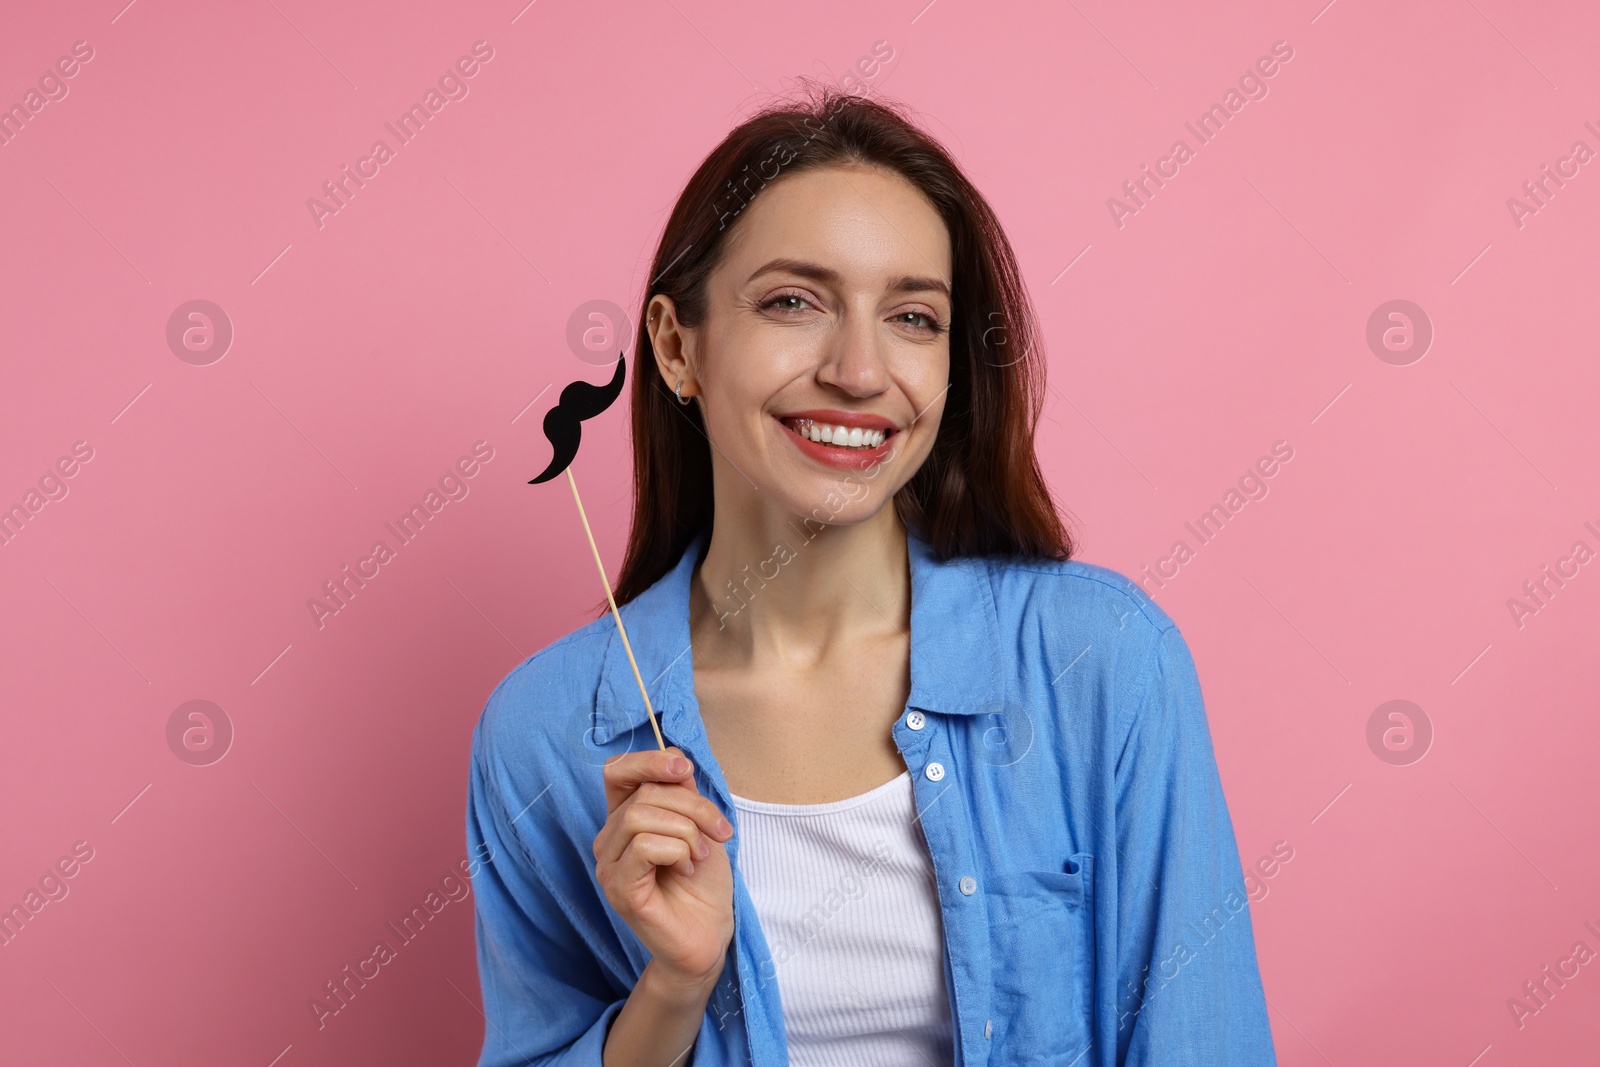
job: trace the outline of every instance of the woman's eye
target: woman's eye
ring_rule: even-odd
[[[901,313],[895,317],[904,324],[915,328],[937,332],[941,329],[940,325],[934,317],[926,313],[913,311]],[[908,319],[921,321],[905,321]]]
[[[763,304],[764,308],[769,309],[777,307],[785,301],[791,301],[803,305],[809,305],[809,301],[797,294],[781,294]],[[782,310],[800,310],[800,308],[791,305],[778,308]]]

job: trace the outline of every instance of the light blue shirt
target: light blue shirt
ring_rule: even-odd
[[[911,586],[910,695],[891,733],[913,780],[916,805],[937,880],[956,1067],[1276,1067],[1239,854],[1219,778],[1194,662],[1177,626],[1135,583],[1115,571],[1084,563],[970,558],[937,562],[928,543],[909,536]],[[646,947],[609,905],[595,877],[592,845],[607,816],[601,764],[618,754],[657,746],[613,619],[604,615],[523,662],[493,689],[474,734],[466,834],[473,855],[488,858],[474,878],[477,950],[487,1026],[479,1067],[528,1064],[600,1067],[604,1036],[650,958]],[[696,785],[736,827],[726,847],[733,867],[735,935],[686,1067],[784,1067],[788,1057],[776,970],[738,863],[738,814],[703,727],[694,690],[689,624],[689,582],[708,538],[704,531],[671,571],[621,611],[663,734],[695,763]]]

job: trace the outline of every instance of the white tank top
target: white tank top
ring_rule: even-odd
[[[740,821],[739,865],[775,964],[791,1067],[926,1067],[953,1063],[951,1014],[944,970],[944,938],[931,858],[918,822],[909,771],[858,796],[820,804],[777,804],[732,796]]]

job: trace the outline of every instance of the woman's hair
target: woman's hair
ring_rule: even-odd
[[[953,270],[950,339],[950,382],[933,449],[893,501],[903,523],[929,541],[938,559],[990,554],[1065,560],[1075,547],[1052,503],[1033,451],[1034,430],[1042,407],[1044,364],[1037,347],[1034,316],[1010,245],[992,209],[940,145],[904,116],[903,109],[824,85],[801,101],[772,103],[733,130],[703,161],[680,196],[660,238],[639,318],[632,387],[633,517],[626,553],[614,593],[619,604],[635,598],[670,570],[713,514],[711,454],[697,405],[680,406],[658,372],[644,314],[656,293],[672,298],[679,323],[697,328],[707,317],[707,280],[719,263],[727,236],[754,194],[776,179],[829,165],[872,165],[899,174],[926,195],[950,231]]]

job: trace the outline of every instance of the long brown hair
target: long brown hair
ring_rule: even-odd
[[[638,322],[632,382],[633,514],[627,549],[614,593],[619,604],[635,598],[668,572],[713,514],[711,455],[697,405],[680,406],[658,373],[645,316],[651,297],[662,293],[673,300],[678,321],[693,329],[707,314],[706,280],[719,263],[723,243],[740,214],[762,187],[789,174],[836,164],[867,164],[895,171],[921,190],[948,226],[952,249],[951,382],[932,452],[893,500],[901,521],[929,541],[938,557],[1000,555],[1065,560],[1075,547],[1053,504],[1034,455],[1034,430],[1042,408],[1044,364],[1037,342],[1034,314],[1009,243],[994,212],[941,146],[913,124],[901,106],[802,81],[803,100],[772,103],[730,132],[702,163],[682,192],[660,238]]]

